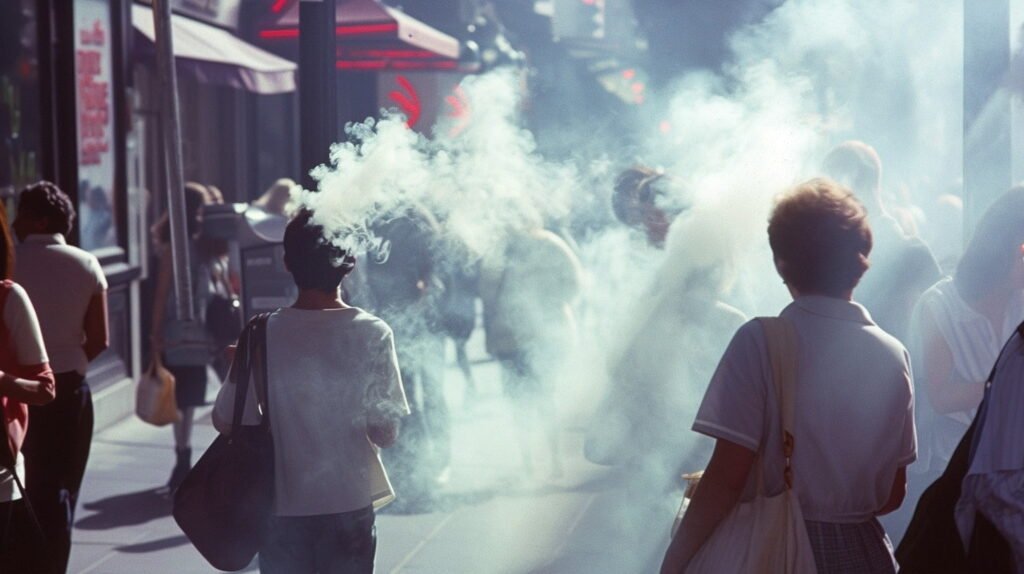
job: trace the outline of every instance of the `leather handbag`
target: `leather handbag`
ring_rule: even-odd
[[[230,433],[218,436],[192,469],[174,494],[173,515],[178,525],[196,548],[211,565],[221,570],[234,571],[247,567],[259,550],[272,512],[274,460],[273,445],[270,429],[266,382],[266,335],[269,312],[254,317],[242,333],[232,366],[235,389],[233,418]],[[259,425],[242,425],[242,417],[250,385],[259,399],[262,417]]]
[[[794,388],[796,372],[796,335],[792,324],[781,318],[760,318],[766,337],[771,362],[773,379],[781,409],[783,437],[783,452],[786,461],[784,474],[785,490],[774,496],[767,496],[764,490],[764,471],[763,456],[758,456],[755,465],[757,469],[757,494],[753,500],[739,504],[719,525],[697,553],[686,569],[687,574],[737,573],[792,574],[816,574],[817,570],[797,495],[794,490],[791,468],[791,458],[795,441],[792,431],[794,422]]]

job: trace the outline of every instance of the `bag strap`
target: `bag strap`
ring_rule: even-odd
[[[5,460],[0,466],[9,470],[12,476],[18,491],[25,506],[32,528],[39,539],[38,542],[44,551],[49,549],[49,542],[31,502],[27,494],[26,489],[17,471],[16,464],[8,464]],[[4,535],[0,540],[3,544],[7,544],[7,535],[9,535],[12,525],[8,523],[2,532]],[[49,570],[56,571],[56,565],[50,561],[48,552],[44,552],[44,560],[47,565]],[[6,422],[1,425],[3,434],[2,439],[6,445],[8,441],[8,435]]]
[[[252,377],[253,358],[258,354],[262,355],[262,366],[265,370],[265,346],[267,321],[272,313],[261,313],[253,318],[242,332],[232,367],[232,373],[236,385],[232,423],[232,435],[241,427],[250,381]],[[261,426],[267,424],[267,406],[264,401],[263,406],[264,413],[261,422]],[[262,340],[263,350],[255,348],[259,346]],[[259,391],[254,391],[259,399]]]
[[[793,429],[795,416],[795,381],[797,373],[797,352],[798,348],[796,332],[791,322],[783,317],[763,317],[758,319],[765,333],[772,370],[772,377],[780,407],[783,442],[783,453],[785,462],[784,477],[787,490],[793,487],[792,460],[795,444]]]

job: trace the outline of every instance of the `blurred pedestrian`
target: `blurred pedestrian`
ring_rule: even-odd
[[[5,572],[20,573],[51,572],[60,558],[58,549],[63,543],[59,531],[37,532],[18,483],[26,485],[26,461],[22,449],[29,421],[29,406],[38,407],[51,403],[55,396],[55,380],[49,364],[39,323],[31,301],[23,288],[10,280],[14,270],[14,247],[4,206],[0,202],[0,413],[3,432],[0,443],[0,564]]]
[[[51,404],[31,408],[32,427],[25,440],[27,482],[32,503],[48,536],[52,540],[54,554],[61,572],[66,567],[71,545],[71,535],[78,496],[89,456],[94,423],[92,396],[86,377],[88,365],[109,346],[107,281],[97,258],[90,253],[66,243],[66,236],[71,232],[76,213],[71,199],[53,183],[43,181],[26,187],[20,194],[14,229],[21,243],[16,250],[18,262],[14,277],[25,289],[35,306],[50,362],[55,374],[57,397]]]
[[[215,344],[205,326],[206,308],[227,274],[225,254],[221,252],[221,243],[205,237],[201,232],[202,208],[213,201],[213,197],[202,185],[190,182],[185,187],[185,209],[193,300],[194,323],[189,324],[176,318],[176,291],[173,284],[173,257],[170,244],[170,223],[166,214],[152,229],[159,251],[159,265],[151,326],[152,354],[175,376],[175,395],[182,417],[173,427],[176,461],[167,484],[169,489],[175,490],[191,468],[192,452],[191,445],[195,408],[206,403],[208,368],[216,351]]]
[[[853,290],[867,269],[872,237],[865,210],[850,192],[832,181],[817,179],[799,185],[776,203],[767,232],[777,270],[795,299],[779,315],[794,328],[797,344],[793,434],[794,448],[791,461],[784,457],[780,410],[766,334],[759,321],[751,321],[739,329],[725,353],[703,399],[692,429],[716,439],[715,451],[662,565],[663,574],[684,572],[695,555],[740,502],[778,494],[791,485],[799,500],[818,572],[895,573],[896,567],[888,537],[876,518],[901,506],[906,486],[906,468],[916,457],[912,383],[908,356],[900,342],[877,326],[863,307],[853,301]]]
[[[484,305],[484,323],[487,351],[501,363],[505,393],[513,404],[523,468],[528,474],[533,472],[532,428],[541,428],[551,461],[551,477],[560,477],[563,471],[554,387],[568,358],[574,351],[578,336],[574,306],[582,289],[583,273],[580,263],[567,244],[556,235],[538,226],[510,232],[505,249],[500,257],[484,261],[481,273],[480,295]]]
[[[1024,187],[1016,187],[1000,197],[983,215],[952,277],[940,280],[923,294],[915,313],[913,349],[920,390],[921,461],[916,470],[922,474],[921,485],[930,484],[945,467],[962,436],[967,429],[983,396],[985,381],[1003,344],[1024,317]]]
[[[349,306],[340,296],[340,284],[356,263],[348,252],[324,241],[322,228],[311,223],[311,212],[301,212],[289,223],[284,236],[284,261],[300,292],[295,303],[272,314],[267,325],[266,385],[274,449],[275,489],[272,520],[259,554],[260,571],[267,574],[373,573],[376,547],[375,510],[396,498],[377,450],[392,446],[398,437],[400,418],[410,413],[403,390],[392,331],[385,322],[358,308]],[[234,413],[235,382],[228,380],[219,391],[212,420],[220,432],[229,434]],[[242,424],[259,425],[261,415],[255,394],[248,393]]]
[[[664,247],[668,232],[675,215],[662,205],[665,195],[661,187],[667,178],[663,171],[641,165],[636,165],[622,172],[616,180],[612,197],[612,209],[617,219],[629,227],[644,232],[649,244],[660,249]]]
[[[447,475],[451,457],[451,424],[448,405],[443,392],[445,341],[438,308],[443,292],[437,255],[441,228],[433,215],[421,205],[410,205],[379,218],[372,228],[373,234],[382,241],[380,250],[371,256],[365,267],[366,283],[374,304],[374,311],[394,329],[397,352],[412,413],[404,423],[404,439],[387,454],[387,462],[393,467],[395,484],[407,494],[404,504],[415,505],[428,499],[433,493],[438,481]]]
[[[874,246],[870,260],[871,270],[858,287],[858,300],[867,309],[878,326],[906,344],[913,310],[921,294],[942,277],[939,266],[927,245],[918,236],[908,234],[882,198],[882,163],[874,148],[861,141],[845,141],[831,150],[822,163],[823,175],[828,176],[851,190],[865,206],[872,230]]]
[[[257,199],[253,201],[251,205],[260,209],[268,214],[275,215],[285,216],[289,214],[291,203],[291,194],[298,187],[295,181],[288,178],[281,178],[276,181]]]

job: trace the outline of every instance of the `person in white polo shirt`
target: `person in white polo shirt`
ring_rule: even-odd
[[[818,572],[868,574],[897,572],[891,545],[877,518],[900,507],[906,492],[906,467],[916,459],[913,389],[908,355],[902,344],[875,324],[866,310],[852,299],[854,289],[867,269],[872,237],[865,210],[849,191],[830,180],[816,179],[800,185],[780,199],[771,216],[767,232],[775,263],[794,300],[779,315],[793,326],[797,341],[792,468],[792,483],[799,500]],[[755,458],[763,469],[765,495],[774,496],[785,488],[782,429],[765,331],[757,320],[744,324],[735,335],[712,378],[692,428],[717,440],[714,454],[664,560],[662,574],[681,573],[738,502],[751,500],[758,490]]]
[[[70,552],[72,527],[76,502],[88,459],[93,431],[93,410],[91,393],[85,377],[89,363],[108,347],[109,337],[107,314],[107,282],[96,256],[66,243],[76,215],[71,199],[53,183],[42,181],[27,187],[20,193],[17,214],[13,227],[20,242],[16,251],[15,281],[25,289],[35,306],[49,359],[56,381],[56,399],[48,405],[31,407],[31,427],[25,439],[26,475],[30,501],[52,544],[58,566],[63,573]]]
[[[311,224],[311,212],[302,212],[288,224],[284,237],[284,260],[300,292],[293,306],[275,311],[267,322],[267,390],[271,431],[274,446],[275,490],[269,532],[258,553],[261,573],[312,574],[316,573],[373,574],[376,543],[374,510],[396,498],[379,455],[379,449],[391,446],[397,440],[399,419],[410,413],[401,379],[392,330],[384,321],[341,300],[341,280],[354,268],[355,258],[324,240],[322,227]],[[218,394],[213,414],[214,425],[221,433],[230,433],[236,384],[229,378]],[[259,424],[261,415],[253,392],[249,392],[241,424]]]

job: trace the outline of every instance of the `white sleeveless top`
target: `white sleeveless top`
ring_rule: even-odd
[[[985,381],[991,371],[1000,350],[1024,317],[1024,292],[1019,293],[1011,303],[997,334],[988,319],[973,309],[960,295],[952,278],[947,278],[938,282],[923,294],[918,305],[929,313],[952,354],[957,379],[971,383],[980,383]],[[970,410],[934,416],[930,429],[921,429],[923,434],[928,434],[932,457],[936,459],[934,463],[944,465],[950,458],[957,445],[973,419],[976,408]]]

